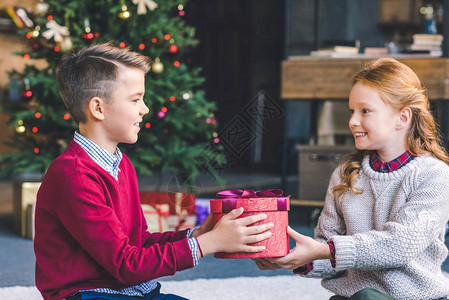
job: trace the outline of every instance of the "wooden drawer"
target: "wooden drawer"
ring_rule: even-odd
[[[343,158],[353,150],[354,146],[297,146],[296,148],[298,152],[298,196],[299,200],[324,201],[326,194],[330,178],[333,172]]]

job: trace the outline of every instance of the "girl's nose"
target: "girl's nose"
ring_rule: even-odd
[[[360,123],[359,118],[355,115],[357,114],[352,114],[349,120],[349,126],[350,128],[360,125]]]

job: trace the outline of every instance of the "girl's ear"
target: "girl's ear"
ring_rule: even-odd
[[[404,107],[399,113],[399,117],[397,123],[397,127],[398,129],[402,129],[407,128],[411,121],[412,117],[412,113],[410,108],[408,107]]]
[[[91,116],[96,120],[104,120],[104,107],[105,103],[101,98],[97,97],[92,97],[94,98],[91,98],[88,104],[88,105],[87,113]]]

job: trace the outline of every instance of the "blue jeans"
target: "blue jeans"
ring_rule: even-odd
[[[94,300],[128,300],[132,299],[139,300],[137,299],[146,300],[186,300],[188,299],[176,295],[170,294],[164,294],[160,293],[161,283],[157,283],[157,287],[149,293],[142,296],[144,297],[119,295],[103,293],[88,291],[80,291],[69,297],[65,300],[87,300],[85,299]]]

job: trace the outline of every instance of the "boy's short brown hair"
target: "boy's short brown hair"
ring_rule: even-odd
[[[120,68],[126,67],[139,69],[146,73],[150,70],[150,62],[149,58],[127,48],[118,48],[111,42],[100,44],[93,44],[83,48],[76,49],[64,55],[58,65],[56,71],[57,83],[59,92],[69,112],[77,123],[83,123],[87,121],[85,113],[85,109],[89,101],[94,97],[98,97],[107,101],[116,87]]]

